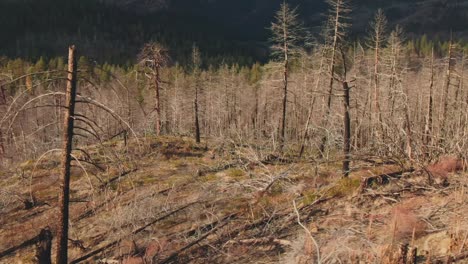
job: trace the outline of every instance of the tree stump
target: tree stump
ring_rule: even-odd
[[[35,256],[38,264],[51,264],[51,256],[52,236],[53,238],[52,233],[49,229],[48,227],[46,228],[41,230],[36,245],[36,254]]]

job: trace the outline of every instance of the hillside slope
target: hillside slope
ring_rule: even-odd
[[[195,144],[189,138],[146,139],[139,147],[135,141],[127,149],[118,140],[86,149],[98,166],[86,165],[87,175],[77,168],[73,169],[70,235],[70,257],[73,263],[204,263],[314,263],[318,257],[324,263],[396,263],[395,254],[402,244],[418,249],[417,259],[422,263],[430,257],[433,264],[451,254],[463,264],[468,254],[467,175],[456,170],[460,168],[455,159],[446,159],[425,169],[432,174],[432,181],[424,171],[411,172],[406,168],[379,161],[356,162],[350,179],[340,179],[339,165],[333,162],[317,164],[306,160],[291,161],[261,154],[248,147],[210,141],[211,148]],[[27,161],[14,170],[0,171],[2,190],[0,198],[0,256],[8,249],[32,238],[47,225],[54,232],[56,220],[56,196],[58,192],[57,164],[53,156],[35,165],[35,161]],[[32,263],[34,251],[26,245],[0,259],[0,263]],[[118,163],[110,164],[105,154],[109,151],[126,158]],[[33,207],[24,207],[33,196]],[[319,255],[312,238],[317,242]]]

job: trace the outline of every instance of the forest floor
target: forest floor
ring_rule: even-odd
[[[342,179],[340,161],[317,162],[313,160],[280,158],[254,147],[215,142],[196,144],[189,138],[162,137],[158,139],[147,139],[139,144],[131,141],[126,148],[120,140],[85,148],[86,153],[76,154],[86,172],[79,166],[72,168],[69,258],[74,263],[315,263],[319,258],[321,263],[397,263],[397,253],[403,245],[409,245],[409,249],[417,248],[417,263],[437,263],[449,256],[461,263],[468,263],[468,178],[455,158],[445,158],[431,166],[413,168],[406,164],[373,159],[353,162],[350,178]],[[0,253],[34,238],[47,225],[53,231],[57,222],[57,197],[59,185],[59,158],[52,153],[40,161],[26,161],[9,169],[0,170]],[[0,263],[32,263],[34,258],[33,246],[23,246],[0,259]]]

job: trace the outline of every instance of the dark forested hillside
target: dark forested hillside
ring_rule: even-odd
[[[265,59],[268,51],[264,44],[268,37],[267,27],[282,0],[242,0],[238,1],[216,0],[161,0],[155,1],[133,0],[73,0],[69,1],[49,0],[0,0],[0,55],[36,59],[40,56],[55,56],[60,54],[62,48],[70,43],[77,43],[91,57],[101,62],[105,61],[122,64],[133,60],[138,49],[148,40],[155,39],[168,45],[179,62],[189,53],[193,42],[197,42],[209,59],[209,63],[232,62],[243,64]],[[462,32],[467,21],[468,2],[463,0],[415,0],[409,1],[353,0],[353,30],[358,36],[366,31],[366,27],[375,10],[380,7],[384,9],[392,24],[402,24],[408,32],[447,36],[449,31]],[[311,29],[317,31],[324,19],[323,13],[328,9],[325,0],[316,1],[290,0],[291,5],[299,5],[301,15]]]

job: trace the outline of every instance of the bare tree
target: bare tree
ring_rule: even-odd
[[[424,142],[427,147],[429,147],[432,145],[432,141],[433,135],[432,136],[433,126],[433,111],[434,105],[433,107],[434,101],[433,97],[434,91],[433,92],[434,84],[434,47],[432,47],[431,55],[430,70],[429,96],[428,104],[427,109],[427,113],[425,129],[425,137]],[[426,155],[429,155],[429,151],[427,151]]]
[[[375,15],[374,20],[370,24],[371,30],[371,34],[369,38],[369,45],[373,52],[374,59],[373,82],[373,107],[371,110],[371,127],[375,129],[373,134],[376,139],[383,135],[379,134],[384,133],[383,128],[383,123],[380,102],[380,75],[381,55],[381,51],[386,41],[387,19],[382,9],[378,9],[377,13]],[[381,131],[379,132],[378,127],[381,126]],[[379,126],[375,126],[376,123]]]
[[[63,149],[61,165],[61,191],[59,197],[59,204],[60,208],[59,219],[59,224],[57,232],[57,247],[56,264],[66,264],[68,257],[68,232],[69,216],[70,182],[71,154],[72,150],[75,111],[75,104],[77,85],[77,63],[75,46],[71,46],[69,49],[68,66],[68,76],[65,105],[67,106],[64,114]]]
[[[200,133],[199,112],[199,99],[200,81],[200,77],[201,57],[200,52],[197,46],[194,44],[192,48],[192,73],[194,78],[195,94],[194,98],[195,130],[195,138],[197,143],[200,143]]]
[[[350,111],[351,105],[350,103],[351,99],[350,92],[351,88],[347,79],[347,69],[346,58],[345,54],[342,49],[341,51],[343,66],[343,77],[341,81],[343,89],[344,95],[343,101],[344,117],[344,122],[343,145],[343,151],[344,155],[343,166],[342,168],[344,177],[348,177],[350,173],[351,151],[351,116]]]
[[[292,9],[285,1],[280,5],[280,10],[276,12],[275,20],[271,25],[270,29],[272,33],[271,41],[272,43],[271,49],[274,57],[280,59],[283,63],[283,86],[282,111],[280,129],[280,147],[282,148],[285,142],[286,127],[287,119],[286,121],[287,111],[288,91],[290,60],[295,57],[300,55],[300,52],[303,47],[308,45],[309,41],[309,36],[302,22],[299,20],[298,7]]]
[[[170,58],[168,50],[160,44],[155,42],[152,42],[145,45],[138,56],[140,64],[146,67],[149,71],[149,76],[153,79],[154,83],[155,97],[155,109],[156,114],[155,125],[155,129],[156,135],[160,135],[161,131],[161,101],[160,96],[162,79],[161,81],[161,68],[165,67],[169,62]]]
[[[332,109],[333,87],[335,78],[336,64],[336,58],[338,50],[346,35],[346,31],[350,25],[348,22],[349,18],[348,16],[351,10],[348,4],[347,0],[328,0],[329,8],[329,16],[327,25],[331,40],[327,38],[326,41],[326,46],[329,46],[330,50],[329,77],[329,86],[328,86],[326,111],[322,123],[322,127],[327,127],[330,114]],[[321,156],[324,156],[328,136],[325,134],[322,138],[320,149]]]
[[[391,100],[390,113],[390,118],[393,118],[394,111],[396,100],[395,94],[397,85],[400,80],[400,75],[402,70],[401,63],[402,57],[404,50],[404,42],[405,40],[403,30],[398,24],[395,29],[391,32],[388,39],[389,59],[389,72],[390,70],[388,86],[389,88],[388,94],[389,92]]]
[[[456,45],[453,40],[453,36],[451,32],[451,35],[448,48],[448,57],[447,68],[446,79],[443,90],[443,106],[441,119],[440,135],[442,138],[446,138],[447,127],[446,129],[447,121],[447,117],[449,109],[449,98],[450,88],[453,84],[454,75],[456,59],[455,56],[455,51]]]

